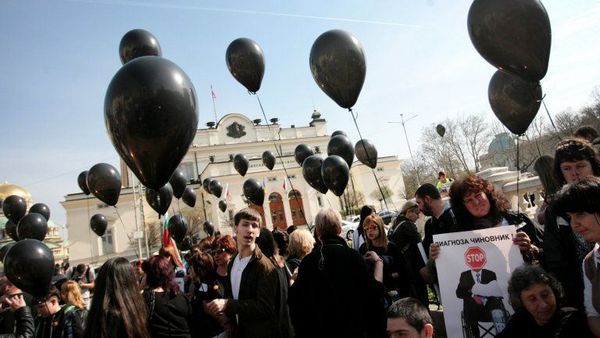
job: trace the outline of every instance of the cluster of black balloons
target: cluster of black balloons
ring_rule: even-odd
[[[539,82],[547,73],[551,44],[551,29],[549,17],[542,3],[538,0],[516,0],[496,1],[474,0],[468,13],[468,29],[472,43],[483,58],[498,69],[491,79],[488,89],[488,98],[492,109],[499,120],[515,135],[523,135],[538,112],[542,97],[542,90]]]
[[[223,193],[223,188],[222,184],[218,180],[211,178],[205,178],[202,182],[202,186],[205,191],[213,195],[218,198],[222,198],[221,197]],[[245,156],[241,154],[237,154],[234,158],[234,167],[235,165],[235,158],[238,158],[238,162],[242,159],[246,161],[245,168],[246,168],[243,172],[242,176],[244,176],[247,170],[248,166],[248,161]],[[227,211],[228,203],[224,200],[220,200],[218,204],[219,209],[223,212]]]
[[[5,226],[6,233],[17,243],[8,243],[0,249],[0,258],[4,264],[4,271],[9,280],[19,288],[37,297],[46,295],[49,289],[54,270],[54,259],[52,251],[42,242],[45,238],[48,228],[47,223],[50,217],[50,209],[44,203],[37,203],[31,206],[28,213],[25,199],[17,195],[10,195],[3,201],[2,209],[8,220]]]
[[[77,177],[77,181],[80,188],[85,195],[91,194],[108,205],[115,206],[119,200],[121,189],[121,176],[117,169],[112,165],[105,163],[98,163],[86,171],[82,171]],[[107,228],[108,222],[106,218],[103,214],[94,214],[90,220],[90,228],[99,236],[103,236]]]

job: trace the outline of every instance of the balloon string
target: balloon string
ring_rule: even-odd
[[[181,214],[182,216],[181,212],[181,209],[179,199],[177,199],[177,204],[180,216]]]
[[[285,174],[286,178],[289,182],[291,188],[293,192],[293,198],[296,200],[297,204],[300,208],[300,212],[304,220],[305,224],[309,225],[306,218],[304,210],[303,205],[298,199],[296,191],[290,178],[287,171],[286,167],[284,163],[282,154],[276,143],[275,138],[272,132],[267,118],[259,96],[257,93],[254,93],[258,101],[259,105],[270,135],[273,135],[272,141],[279,158]],[[280,133],[278,137],[280,141],[281,139]]]
[[[371,161],[369,154],[364,143],[364,141],[359,127],[357,123],[357,119],[358,113],[355,117],[354,111],[350,108],[348,109],[350,113],[352,117],[358,133],[364,150],[366,155],[369,162]],[[389,207],[382,188],[380,184],[379,180],[373,168],[371,168],[372,173],[374,177],[383,200],[387,210],[389,210]],[[392,200],[392,203],[394,207],[394,209],[397,209],[395,205],[394,205]]]
[[[558,130],[554,122],[546,105],[545,100],[546,94],[544,94],[540,100],[542,104],[543,105],[549,119],[560,141],[562,139]]]
[[[115,205],[114,207],[115,211],[118,217],[123,228],[123,230],[126,235],[128,239],[130,244],[133,243],[133,240],[130,234],[126,231],[125,226],[117,207]],[[141,253],[138,253],[137,248],[134,248],[134,252],[135,251],[138,258],[141,258]]]
[[[520,195],[519,191],[520,171],[520,161],[519,150],[520,136],[522,135],[517,135],[516,153],[516,157],[517,177],[516,185],[517,203],[517,214],[521,213],[520,212]]]
[[[90,244],[90,258],[93,264],[94,263],[95,263],[93,251],[91,230],[91,226],[89,226],[88,229]],[[87,213],[87,219],[90,220],[90,213],[89,198],[86,194]]]

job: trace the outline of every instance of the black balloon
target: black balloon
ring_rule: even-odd
[[[301,166],[303,165],[303,161],[308,157],[312,155],[314,155],[314,151],[309,147],[305,144],[299,144],[295,149],[294,153],[296,162]]]
[[[524,80],[519,77],[503,71],[499,70],[493,75],[488,88],[488,96],[491,107],[493,111],[502,124],[508,128],[514,134],[519,135],[523,135],[535,117],[541,104],[542,94],[542,89],[539,83],[531,83]]]
[[[19,239],[36,239],[40,241],[44,240],[48,231],[47,221],[42,215],[35,213],[29,213],[23,217],[20,221],[17,226],[17,235]]]
[[[517,75],[529,81],[536,82],[542,79],[547,71],[551,46],[551,27],[547,12],[540,0],[506,0],[500,1],[474,0],[468,14],[468,29],[471,40],[477,51],[490,63],[496,67]]]
[[[122,159],[146,187],[157,190],[166,184],[186,153],[196,133],[198,120],[196,93],[192,82],[182,69],[172,62],[163,58],[148,56],[143,56],[130,61],[118,71],[109,84],[105,98],[104,107],[105,124],[112,143]]]
[[[6,254],[4,258],[4,270],[8,279],[16,286],[22,290],[36,297],[42,297],[46,296],[49,290],[54,272],[54,259],[52,251],[43,243],[34,239],[26,239],[16,243]]]
[[[328,143],[327,150],[329,156],[333,155],[337,155],[343,158],[347,163],[349,168],[351,167],[354,159],[354,148],[349,138],[343,135],[338,135],[331,138]]]
[[[50,210],[48,206],[46,204],[42,203],[36,203],[29,209],[29,213],[37,213],[41,215],[48,221],[50,218]]]
[[[205,191],[210,193],[210,183],[211,183],[213,179],[211,178],[205,178],[202,183],[202,186]]]
[[[109,205],[113,206],[117,204],[120,195],[121,187],[121,177],[116,168],[109,164],[105,163],[100,163],[95,165],[88,171],[87,178],[87,185],[91,193],[100,200]]]
[[[6,244],[0,248],[0,262],[3,261],[5,256],[9,249],[13,247],[15,243],[13,242]]]
[[[102,214],[96,214],[91,217],[90,222],[90,227],[94,233],[95,233],[100,237],[104,235],[107,228],[108,222],[106,217]]]
[[[226,51],[226,62],[229,70],[236,80],[246,87],[248,91],[253,93],[257,92],[260,88],[265,69],[263,52],[261,47],[253,40],[246,38],[239,38],[231,42]]]
[[[174,215],[169,219],[168,223],[168,227],[169,235],[177,242],[181,242],[186,235],[188,230],[188,226],[184,218],[180,215]]]
[[[331,134],[331,137],[334,137],[338,135],[342,135],[347,137],[348,136],[346,132],[339,130],[335,131]]]
[[[87,182],[87,177],[88,171],[82,171],[79,175],[77,179],[78,184],[80,188],[85,195],[89,195],[90,194],[90,190],[88,189]]]
[[[17,232],[17,224],[13,222],[10,220],[8,220],[5,225],[5,230],[6,234],[10,237],[15,241],[19,241],[19,238]]]
[[[14,223],[17,224],[20,220],[25,214],[27,210],[27,204],[24,198],[20,196],[16,195],[9,195],[4,201],[2,207],[3,212],[5,217],[6,217]]]
[[[119,47],[119,53],[121,61],[123,65],[136,58],[143,56],[162,56],[161,48],[157,39],[148,31],[141,29],[135,29],[126,33],[121,39]]]
[[[274,169],[275,161],[276,160],[274,154],[270,151],[264,151],[262,155],[262,161],[265,166],[270,170]]]
[[[157,191],[149,188],[146,191],[146,199],[149,204],[159,215],[163,215],[167,212],[172,200],[173,194],[173,190],[169,182]]]
[[[218,205],[220,210],[223,212],[225,212],[227,209],[227,202],[223,201],[225,200],[220,200]]]
[[[324,33],[317,38],[312,47],[309,60],[311,72],[316,82],[322,90],[340,106],[344,108],[351,108],[356,103],[364,82],[366,74],[366,65],[364,51],[359,41],[349,33],[341,30],[331,30]]]
[[[241,176],[245,176],[247,172],[249,165],[249,160],[242,154],[236,154],[233,160],[233,164],[235,169]]]
[[[194,190],[190,187],[186,187],[182,196],[182,199],[184,203],[190,207],[194,207],[196,203],[196,194]]]
[[[173,195],[179,200],[182,196],[184,191],[187,185],[187,181],[188,181],[184,174],[182,170],[178,169],[176,169],[170,179],[169,182],[171,185],[173,191]]]
[[[436,131],[439,136],[442,137],[445,135],[446,130],[444,126],[440,124],[439,123],[436,127]]]
[[[212,236],[215,234],[215,230],[213,224],[209,221],[205,221],[203,224],[203,229],[206,234],[210,236]]]
[[[312,187],[324,195],[328,190],[323,181],[321,173],[321,169],[323,161],[323,158],[319,155],[311,155],[304,160],[302,167],[303,171],[303,175],[307,183]]]
[[[261,206],[263,205],[265,195],[263,186],[255,179],[251,178],[245,181],[243,185],[243,192],[247,200],[256,205]]]
[[[370,140],[366,139],[362,139],[357,142],[354,149],[356,154],[357,159],[362,163],[370,167],[371,168],[375,169],[377,165],[378,155],[377,150],[374,145]]]
[[[217,180],[212,180],[210,183],[209,189],[211,194],[212,194],[218,198],[220,198],[222,194],[223,188],[221,183]]]
[[[321,170],[322,177],[324,182],[328,189],[332,191],[335,195],[340,196],[342,195],[346,187],[349,180],[349,169],[347,164],[345,160],[341,157],[336,155],[332,155],[327,157],[323,162]]]

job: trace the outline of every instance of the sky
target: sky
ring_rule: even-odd
[[[262,117],[257,102],[228,72],[225,61],[225,52],[230,42],[240,37],[252,38],[262,47],[265,57],[265,74],[259,94],[268,118],[277,117],[283,126],[308,124],[314,108],[328,121],[328,131],[345,130],[354,143],[359,139],[350,115],[321,91],[312,78],[308,62],[311,46],[319,35],[331,29],[343,29],[353,34],[363,44],[367,65],[366,80],[355,107],[363,137],[373,140],[380,154],[409,158],[408,148],[399,123],[401,114],[411,119],[406,125],[412,150],[418,149],[421,130],[462,114],[482,114],[490,123],[495,119],[487,99],[487,86],[495,69],[477,53],[468,36],[467,15],[471,2],[462,0],[393,0],[371,1],[354,0],[306,1],[213,1],[188,0],[124,1],[101,0],[39,1],[0,1],[0,100],[1,142],[0,181],[19,185],[30,191],[35,201],[50,205],[53,220],[61,225],[67,221],[61,202],[66,194],[79,192],[77,175],[100,161],[118,166],[118,157],[108,137],[104,123],[104,98],[109,82],[121,66],[117,48],[121,38],[130,29],[142,28],[152,32],[161,44],[163,56],[179,65],[191,79],[198,95],[200,127],[215,119],[209,87],[214,87],[218,117],[233,112],[243,113],[252,119]],[[600,82],[600,2],[588,0],[543,0],[552,24],[552,46],[548,73],[541,83],[551,115],[569,109],[576,110],[592,102],[591,93]]]

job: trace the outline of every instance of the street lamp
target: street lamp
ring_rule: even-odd
[[[417,186],[420,186],[420,180],[419,173],[416,167],[413,155],[411,149],[409,139],[408,139],[406,130],[405,126],[406,122],[407,122],[419,115],[415,114],[407,119],[405,120],[403,116],[405,114],[400,113],[401,121],[402,122],[387,122],[390,123],[401,123],[403,129],[407,144],[409,152],[413,166],[413,168],[416,174],[417,178]]]

